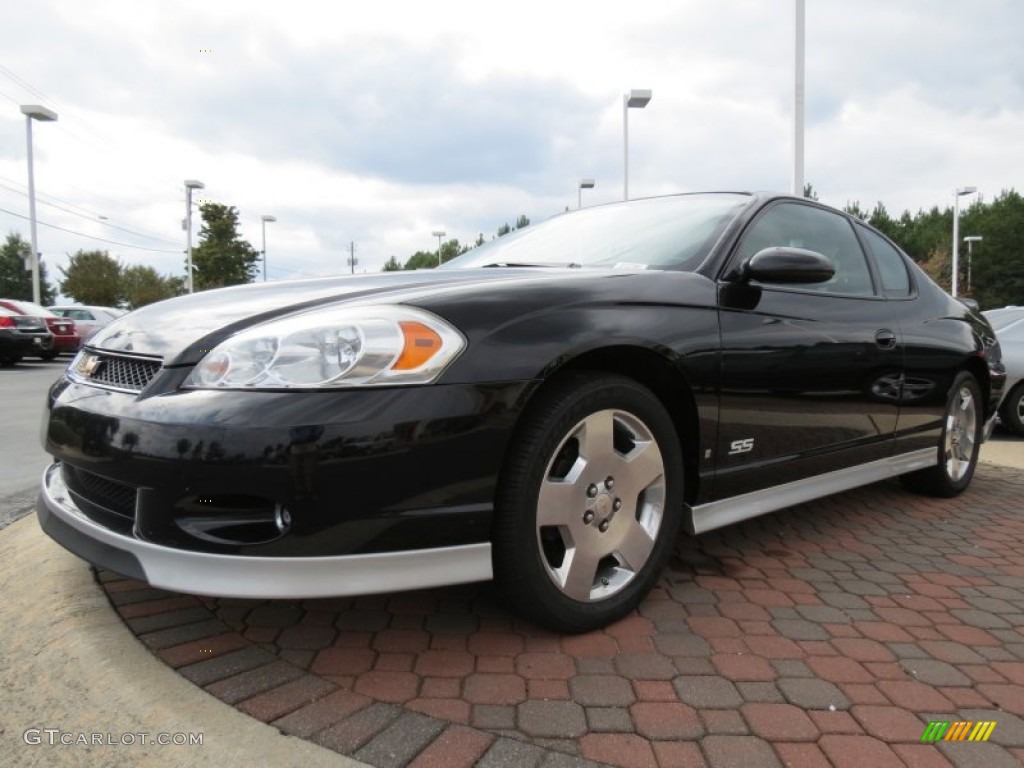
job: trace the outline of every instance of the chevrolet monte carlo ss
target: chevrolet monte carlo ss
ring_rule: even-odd
[[[986,319],[943,292],[891,242],[861,221],[811,201],[778,195],[714,193],[670,196],[595,207],[559,216],[474,249],[439,269],[243,286],[191,295],[145,307],[100,329],[49,392],[43,442],[56,461],[45,472],[37,513],[45,533],[90,562],[167,589],[207,595],[282,598],[353,595],[495,579],[518,611],[557,631],[584,631],[614,620],[636,607],[658,578],[682,530],[691,535],[894,475],[915,491],[951,497],[968,487],[1005,381],[999,346]]]

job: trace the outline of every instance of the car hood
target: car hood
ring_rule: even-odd
[[[201,292],[149,305],[113,321],[96,332],[88,341],[88,348],[161,358],[167,366],[195,364],[216,344],[241,330],[278,317],[327,305],[397,303],[411,302],[445,292],[510,281],[578,280],[611,273],[574,269],[535,269],[480,268],[460,270],[425,270],[254,284]]]

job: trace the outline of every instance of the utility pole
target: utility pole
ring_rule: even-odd
[[[358,260],[355,256],[355,251],[354,240],[350,244],[350,255],[347,260],[351,270],[351,274],[355,274],[354,269],[357,262],[358,264]]]

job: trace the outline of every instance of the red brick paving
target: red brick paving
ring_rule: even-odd
[[[253,717],[344,754],[381,755],[396,737],[420,739],[401,764],[415,767],[536,764],[547,751],[553,764],[639,768],[742,765],[852,768],[967,765],[971,744],[949,753],[919,742],[928,719],[976,719],[979,709],[998,722],[1001,710],[1024,717],[1024,555],[1024,477],[983,464],[970,491],[955,500],[933,500],[908,495],[894,481],[848,492],[680,543],[675,557],[651,596],[636,613],[601,631],[561,638],[509,615],[488,584],[334,600],[245,601],[162,594],[140,583],[103,573],[100,580],[120,614],[163,661],[204,682],[205,689]],[[228,661],[247,647],[270,653],[262,667],[239,669]],[[989,754],[1013,763],[1024,745],[996,740],[984,745]],[[174,618],[196,611],[192,624]]]

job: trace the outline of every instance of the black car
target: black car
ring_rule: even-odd
[[[50,392],[45,447],[57,460],[45,472],[38,511],[45,532],[87,560],[160,587],[199,594],[270,598],[348,595],[496,579],[519,611],[558,631],[582,631],[611,621],[635,608],[658,578],[681,530],[697,534],[807,500],[897,475],[913,490],[950,497],[967,488],[1004,384],[999,346],[985,318],[944,293],[890,241],[861,221],[812,201],[777,195],[716,192],[639,200],[572,212],[495,240],[433,270],[254,285],[196,294],[145,307],[100,329]]]
[[[38,356],[51,354],[54,344],[54,338],[41,319],[24,315],[0,306],[0,366],[9,366],[18,363],[26,356]]]

